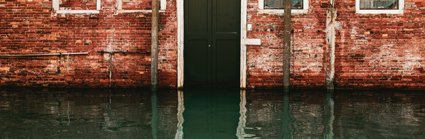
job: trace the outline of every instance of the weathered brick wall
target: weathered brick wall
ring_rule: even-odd
[[[60,7],[62,7],[64,9],[81,10],[96,10],[96,1],[98,0],[60,0]]]
[[[159,36],[159,68],[158,75],[159,85],[163,87],[177,87],[177,30],[177,13],[176,0],[167,0],[167,9],[163,16],[160,16],[161,20]]]
[[[58,56],[12,59],[0,59],[0,86],[44,86],[67,87],[106,87],[110,86],[125,87],[139,87],[150,86],[150,40],[151,16],[150,12],[134,13],[116,13],[117,0],[102,0],[102,6],[99,14],[56,14],[52,9],[52,0],[0,0],[0,54],[20,53],[89,52],[89,55],[56,57]],[[405,9],[403,15],[371,14],[355,14],[355,0],[336,1],[336,8],[338,12],[336,19],[337,24],[335,64],[336,68],[335,83],[337,87],[344,88],[359,87],[366,88],[373,87],[418,88],[425,87],[425,45],[425,0],[405,0]],[[325,83],[326,67],[329,63],[328,44],[326,40],[326,11],[329,6],[329,0],[310,0],[308,12],[303,14],[294,14],[292,21],[293,25],[293,37],[291,77],[292,85],[296,87],[324,87]],[[248,32],[248,38],[258,38],[262,40],[262,46],[248,46],[247,57],[248,76],[248,88],[277,88],[282,86],[283,77],[283,14],[274,14],[262,12],[259,8],[257,0],[248,0],[248,23],[253,25],[253,30]],[[167,0],[167,11],[161,12],[160,27],[159,81],[161,87],[176,87],[177,82],[177,27],[176,0]],[[151,8],[150,1],[130,0],[123,0],[123,10],[132,10],[138,9],[147,10]],[[100,51],[117,51],[142,52],[137,54],[129,54],[117,53],[112,56],[100,53]],[[87,6],[75,9],[96,9],[92,0],[87,0]],[[71,4],[62,3],[62,7],[73,7],[86,4],[79,2]]]
[[[258,5],[258,0],[250,0],[248,4],[248,23],[253,25],[253,30],[248,32],[248,38],[259,38],[263,41],[261,46],[248,46],[248,59],[247,63],[248,71],[248,88],[274,88],[283,86],[283,14],[274,14],[261,12]],[[323,86],[325,79],[325,72],[323,64],[327,47],[325,40],[325,27],[326,9],[321,8],[322,4],[327,3],[327,1],[314,0],[310,0],[309,12],[305,14],[294,14],[292,21],[293,29],[293,41],[291,65],[291,81],[293,86],[314,87]]]
[[[153,7],[152,6],[151,4],[152,0],[121,0],[123,1],[122,6],[123,9],[128,10],[149,10]]]
[[[372,15],[369,14],[363,15],[355,13],[355,3],[350,1],[344,2],[337,2],[336,8],[338,9],[337,21],[339,22],[340,28],[337,32],[336,55],[336,86],[346,88],[354,87],[375,88],[406,88],[413,89],[425,87],[425,1],[421,0],[405,0],[405,9],[403,15],[388,15],[384,14]]]
[[[151,13],[116,13],[116,0],[102,0],[102,8],[99,14],[55,14],[52,8],[52,0],[0,0],[0,54],[44,53],[89,52],[89,55],[56,57],[58,56],[11,59],[0,59],[0,86],[34,86],[67,87],[106,87],[110,86],[123,87],[137,87],[150,86],[150,45]],[[176,17],[175,0],[168,0],[167,11],[161,12],[160,27],[160,60],[159,65],[160,69],[159,76],[168,78],[160,78],[160,86],[176,86]],[[99,53],[103,51],[118,51],[137,52],[137,54],[131,53],[126,54],[116,53],[112,55]]]
[[[355,10],[355,0],[336,1],[337,17],[337,24],[335,64],[336,68],[335,83],[338,88],[389,88],[408,88],[412,89],[425,87],[425,63],[424,59],[425,53],[425,0],[405,0],[405,7],[404,14],[357,14]],[[292,21],[294,30],[291,66],[291,82],[296,87],[325,87],[325,67],[329,62],[328,45],[326,39],[326,11],[329,6],[329,0],[310,0],[309,11],[305,14],[294,14]],[[261,46],[248,46],[248,88],[269,87],[282,87],[283,43],[283,16],[275,14],[261,12],[258,7],[258,0],[250,0],[248,8],[249,14],[247,22],[253,24],[253,31],[248,32],[249,38],[261,38],[263,43]]]

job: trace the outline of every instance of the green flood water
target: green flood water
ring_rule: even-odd
[[[319,91],[292,91],[288,93],[277,91],[244,91],[228,89],[197,89],[181,91],[164,91],[152,92],[143,89],[99,90],[15,90],[0,90],[0,139],[36,139],[63,138],[88,139],[97,138],[106,139],[110,138],[119,139],[229,139],[237,138],[258,139],[308,139],[312,138],[339,139],[402,139],[406,138],[419,139],[425,139],[425,92],[393,91],[337,91],[333,92]]]

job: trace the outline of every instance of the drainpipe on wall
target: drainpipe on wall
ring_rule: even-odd
[[[151,84],[152,90],[156,90],[157,86],[157,82],[158,82],[157,78],[158,68],[158,33],[159,27],[158,29],[159,15],[159,0],[152,0],[152,18],[151,39],[152,43],[151,41]]]
[[[289,90],[290,83],[289,78],[290,80],[290,67],[291,49],[291,34],[292,30],[291,21],[291,10],[292,6],[291,0],[284,0],[284,52],[283,59],[284,57],[283,64],[283,78],[284,90],[287,91]]]
[[[326,66],[326,88],[329,90],[333,90],[334,88],[335,64],[334,66],[335,60],[335,49],[336,41],[335,43],[336,33],[336,24],[337,26],[336,20],[337,16],[337,12],[334,6],[334,0],[330,0],[330,6],[327,11],[326,22],[326,40],[329,45],[328,50],[328,55],[327,62],[329,62]]]

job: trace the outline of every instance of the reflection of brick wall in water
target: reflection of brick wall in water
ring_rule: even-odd
[[[257,137],[266,138],[279,138],[283,136],[283,130],[284,126],[291,128],[293,138],[317,137],[322,135],[324,126],[323,121],[323,101],[322,97],[318,97],[315,95],[299,95],[294,95],[289,98],[290,102],[290,111],[289,113],[290,117],[284,117],[284,108],[283,101],[284,97],[283,94],[278,94],[275,92],[257,92],[253,93],[247,93],[247,105],[246,103],[247,111],[247,122],[245,132],[248,134],[253,134]],[[290,118],[291,122],[290,125],[284,125],[283,122],[284,118]]]
[[[60,1],[60,5],[59,3],[61,9],[76,10],[96,10],[96,4],[97,0],[58,0]]]
[[[382,95],[383,92],[377,95],[369,94],[339,95],[336,101],[335,113],[339,113],[335,117],[334,127],[335,137],[338,138],[345,138],[344,135],[356,135],[360,138],[376,138],[389,137],[398,138],[405,137],[402,135],[414,135],[419,138],[423,138],[423,130],[425,126],[421,121],[425,120],[423,117],[424,112],[423,97],[422,95],[407,95],[403,93],[397,94],[384,93],[389,95]],[[386,130],[376,130],[377,128]],[[416,127],[414,128],[407,128],[409,127]]]
[[[77,136],[84,136],[84,138],[131,138],[152,139],[152,129],[150,125],[151,101],[149,93],[143,92],[111,92],[107,90],[60,91],[10,90],[2,90],[0,100],[0,110],[2,114],[0,117],[0,129],[7,132],[0,132],[0,136],[4,137],[19,138],[25,138],[29,136],[33,138],[51,138],[53,134],[57,138],[67,138]]]
[[[293,127],[294,131],[293,136],[295,138],[318,137],[322,135],[324,130],[325,125],[324,127],[323,119],[325,118],[323,115],[323,105],[321,104],[311,104],[302,102],[298,102],[296,103],[292,103],[291,106],[291,113],[293,120]]]
[[[177,92],[171,91],[172,92],[163,93],[159,93],[158,96],[158,133],[157,135],[159,139],[171,139],[175,137],[177,130],[177,123],[178,125],[177,115],[178,99]]]
[[[282,136],[282,117],[283,107],[281,102],[283,98],[282,94],[273,93],[264,93],[257,92],[253,93],[247,93],[246,100],[247,100],[246,107],[247,110],[246,115],[246,126],[245,130],[246,134],[252,134],[256,137],[265,138],[278,138]]]

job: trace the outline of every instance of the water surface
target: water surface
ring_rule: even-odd
[[[175,138],[194,139],[214,139],[251,138],[255,139],[306,138],[357,138],[362,139],[395,138],[425,138],[425,93],[421,92],[359,91],[337,91],[333,92],[317,91],[293,91],[289,93],[285,93],[278,91],[242,91],[234,89],[193,89],[182,91],[165,91],[151,92],[143,89],[99,90],[44,90],[2,89],[0,93],[0,139],[19,138],[104,138],[171,139]]]

